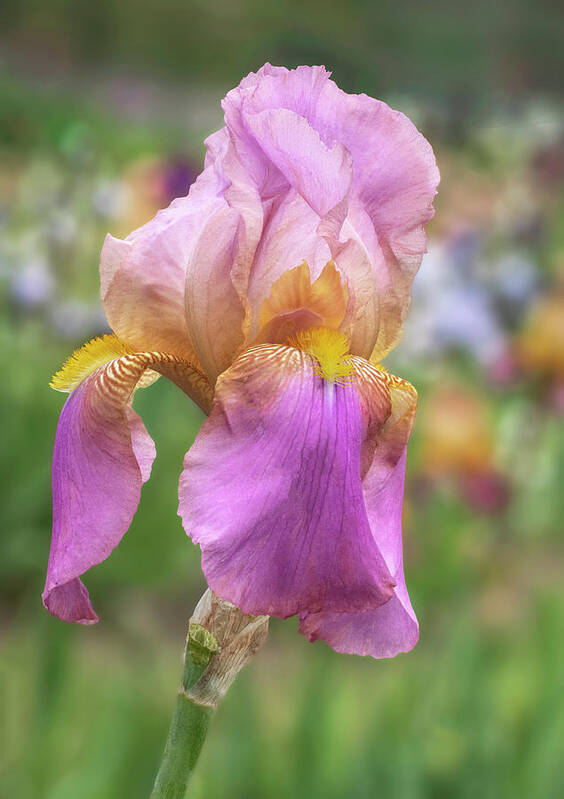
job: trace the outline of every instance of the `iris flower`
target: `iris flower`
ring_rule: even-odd
[[[52,387],[69,393],[57,430],[53,463],[54,529],[43,601],[49,612],[65,620],[89,625],[98,621],[80,575],[109,556],[130,525],[155,456],[155,447],[132,404],[134,392],[162,375],[173,381],[209,415],[185,459],[179,487],[179,514],[189,537],[201,547],[203,570],[211,590],[246,613],[299,618],[300,631],[312,641],[320,637],[337,651],[387,657],[415,646],[419,627],[406,590],[402,562],[401,517],[407,443],[416,410],[416,389],[378,365],[399,339],[412,281],[426,247],[424,224],[430,219],[439,176],[430,145],[405,116],[369,96],[344,94],[322,67],[279,68],[268,64],[245,78],[224,100],[225,126],[208,138],[205,168],[189,192],[123,241],[108,235],[101,254],[101,296],[113,334],[92,341],[76,352],[53,378]]]

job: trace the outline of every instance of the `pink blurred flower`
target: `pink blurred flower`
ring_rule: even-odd
[[[519,380],[521,373],[517,359],[511,348],[507,345],[499,354],[487,367],[486,372],[489,381],[495,386],[503,388],[512,386]]]
[[[186,458],[180,484],[180,512],[187,532],[202,548],[202,566],[211,589],[249,613],[300,617],[300,630],[312,640],[321,636],[336,650],[384,657],[413,647],[419,630],[406,590],[402,567],[401,516],[406,447],[417,403],[415,389],[376,365],[398,340],[409,301],[410,286],[425,248],[424,223],[431,218],[438,173],[430,146],[406,117],[370,97],[342,93],[322,67],[279,68],[268,65],[250,75],[223,100],[226,126],[208,138],[205,168],[189,193],[123,240],[107,236],[101,259],[101,288],[105,311],[114,335],[85,345],[54,378],[54,387],[72,392],[61,414],[53,458],[54,530],[44,600],[48,610],[66,620],[89,624],[97,620],[80,575],[107,557],[128,528],[155,455],[154,444],[130,404],[135,389],[163,374],[176,382],[209,416]]]
[[[468,506],[479,513],[494,514],[503,512],[508,506],[510,499],[510,488],[508,479],[500,472],[492,468],[481,472],[464,474],[459,476],[459,488],[461,495]]]

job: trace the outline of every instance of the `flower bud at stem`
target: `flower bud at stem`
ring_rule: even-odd
[[[199,601],[191,620],[190,627],[202,627],[217,643],[217,653],[209,660],[209,664],[201,676],[187,691],[187,696],[197,704],[215,708],[223,697],[239,672],[251,659],[267,637],[269,616],[255,616],[242,614],[238,608],[215,595],[208,589]]]
[[[150,799],[184,799],[187,795],[188,785],[206,736],[211,715],[239,672],[258,650],[266,638],[268,630],[268,616],[245,615],[233,605],[217,597],[208,589],[201,598],[190,621],[185,651],[184,671],[175,709],[161,763]]]

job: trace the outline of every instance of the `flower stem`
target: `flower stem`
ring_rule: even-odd
[[[184,799],[188,794],[189,783],[205,740],[210,720],[218,703],[223,697],[239,671],[252,657],[266,638],[268,627],[268,617],[258,617],[242,614],[236,607],[212,594],[208,589],[198,604],[190,622],[185,651],[183,676],[163,756],[150,799]]]
[[[216,638],[202,627],[191,623],[186,645],[183,676],[163,756],[150,799],[183,799],[187,794],[188,785],[203,745],[214,708],[196,703],[188,695],[189,690],[199,680],[218,648]]]

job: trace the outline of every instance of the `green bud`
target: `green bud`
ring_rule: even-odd
[[[187,646],[190,656],[195,664],[199,666],[206,666],[217,652],[219,648],[217,640],[211,632],[201,625],[190,621]]]

